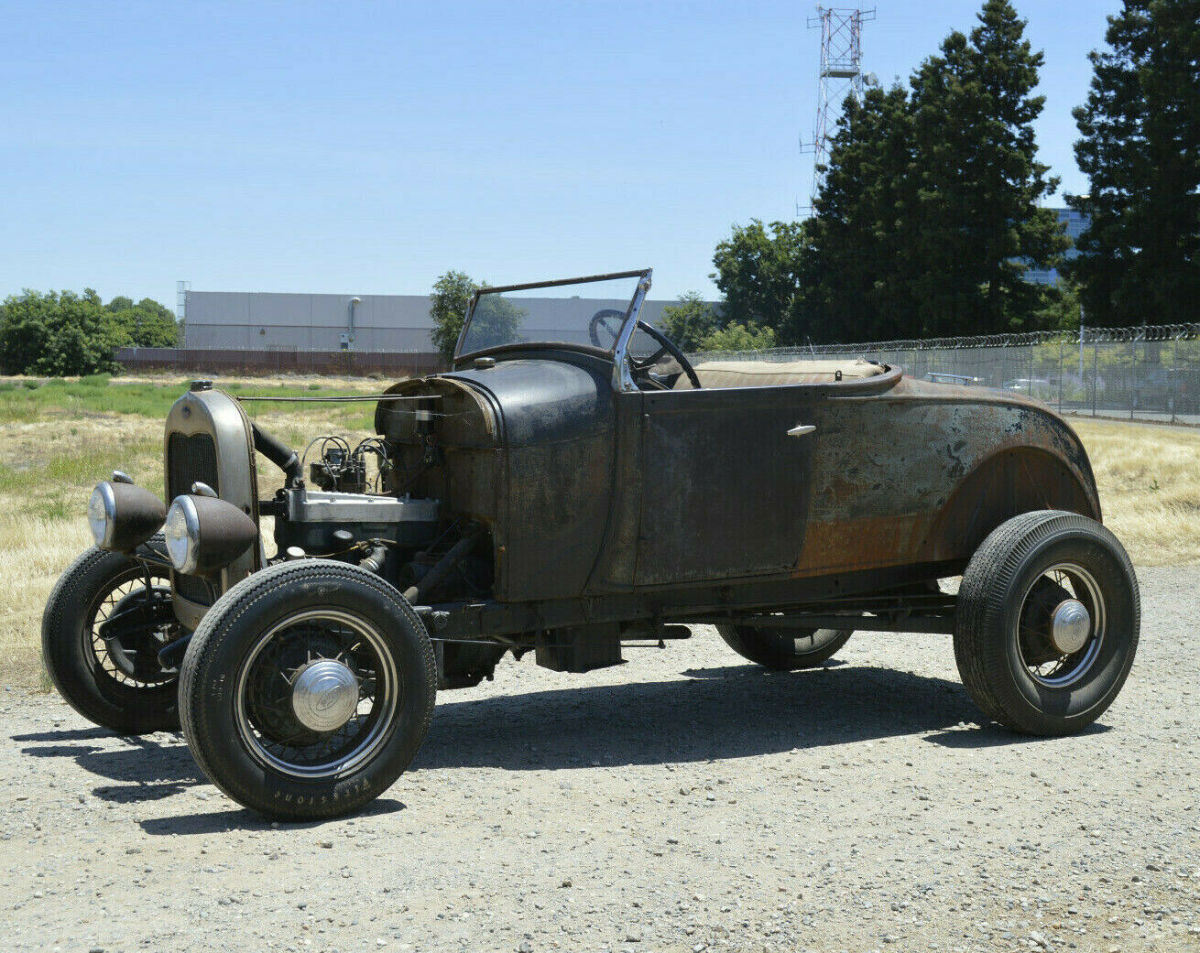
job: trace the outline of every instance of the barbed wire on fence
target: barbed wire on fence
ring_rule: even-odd
[[[1188,324],[1148,325],[1118,328],[1084,327],[1082,331],[1046,331],[918,339],[904,339],[874,342],[841,343],[782,347],[753,351],[702,351],[688,356],[705,360],[745,360],[780,361],[813,356],[988,348],[1020,347],[1045,344],[1086,344],[1146,341],[1194,340],[1200,337],[1200,322]]]
[[[697,353],[688,356],[694,364],[720,360],[782,362],[807,359],[863,357],[902,368],[907,376],[937,383],[995,388],[1034,397],[1056,407],[1060,412],[1200,424],[1200,323],[1112,328],[1086,328],[1081,332],[1042,332],[917,340],[904,340],[780,348],[758,351]]]

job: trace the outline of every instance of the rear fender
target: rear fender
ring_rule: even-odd
[[[1100,505],[1086,457],[1080,448],[1083,469],[1074,466],[1048,450],[1027,446],[1003,450],[985,459],[959,484],[937,517],[930,535],[930,558],[936,561],[968,559],[993,529],[1014,516],[1030,511],[1048,509],[1070,511],[1101,521]]]

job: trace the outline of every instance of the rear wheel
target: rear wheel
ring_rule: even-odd
[[[749,625],[723,624],[717,626],[718,632],[727,644],[744,658],[768,668],[778,670],[794,670],[814,667],[826,661],[844,646],[853,633],[852,630],[758,627]]]
[[[959,592],[955,644],[956,661],[965,686],[985,714],[1014,730],[1037,735],[1063,735],[1080,731],[1103,713],[1117,696],[1133,663],[1140,631],[1140,606],[1137,582],[1127,554],[1112,533],[1096,521],[1068,512],[1041,511],[1020,515],[996,528],[977,550],[964,573]]]
[[[407,767],[425,737],[432,715],[437,679],[432,646],[423,624],[400,594],[376,576],[354,566],[320,559],[281,564],[242,580],[217,601],[198,626],[182,665],[180,694],[184,733],[199,765],[216,785],[243,805],[272,817],[296,820],[334,817],[357,809],[386,790]]]
[[[183,634],[173,612],[169,577],[165,569],[145,566],[131,556],[92,548],[80,555],[64,573],[52,591],[43,614],[42,631],[43,660],[54,686],[71,707],[94,723],[127,735],[179,728],[176,671],[161,668],[157,652]]]

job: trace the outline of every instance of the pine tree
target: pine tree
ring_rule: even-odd
[[[1200,121],[1200,0],[1126,0],[1121,12],[1109,18],[1106,51],[1089,54],[1094,73],[1087,101],[1073,112],[1082,137],[1074,146],[1078,164],[1090,180],[1090,195],[1070,198],[1072,206],[1092,216],[1091,228],[1076,242],[1082,254],[1067,267],[1079,282],[1088,325],[1192,322],[1200,318]]]
[[[888,91],[869,89],[861,103],[847,99],[832,143],[830,164],[816,205],[816,215],[808,222],[811,242],[807,250],[804,272],[812,338],[816,341],[849,341],[876,340],[907,336],[916,326],[917,303],[910,295],[907,227],[915,197],[913,169],[912,126],[906,90],[897,85]]]
[[[1053,212],[1036,204],[1057,187],[1057,180],[1047,177],[1048,167],[1037,161],[1033,123],[1042,110],[1045,97],[1033,96],[1043,56],[1032,51],[1017,13],[1008,0],[987,0],[969,37],[953,31],[942,44],[941,55],[928,58],[912,79],[911,111],[914,128],[916,204],[907,234],[913,237],[912,293],[921,303],[921,332],[928,336],[1020,330],[1031,327],[1048,291],[1022,279],[1028,267],[1053,267],[1067,242]]]
[[[1024,37],[1024,23],[1007,0],[987,0],[969,37],[956,30],[947,37],[938,56],[927,58],[910,79],[911,96],[902,88],[868,90],[860,104],[848,99],[831,149],[829,166],[808,232],[811,241],[804,262],[805,296],[815,340],[850,340],[939,336],[1020,330],[1042,325],[1060,292],[1024,281],[1027,268],[1054,266],[1068,243],[1054,214],[1037,203],[1058,185],[1037,159],[1033,123],[1043,108],[1043,97],[1034,96],[1042,58]]]

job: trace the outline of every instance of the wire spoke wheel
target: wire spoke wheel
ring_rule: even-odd
[[[386,790],[408,766],[427,733],[435,701],[437,674],[432,644],[421,620],[394,587],[360,567],[330,560],[312,559],[278,564],[241,580],[216,601],[197,627],[183,661],[179,693],[184,734],[200,768],[223,791],[240,803],[272,818],[306,820],[338,816],[357,809]]]
[[[90,549],[78,557],[58,581],[47,603],[42,622],[42,652],[47,671],[60,694],[76,711],[95,723],[125,734],[178,729],[177,672],[159,664],[159,651],[185,634],[174,615],[169,576],[148,558],[156,553],[145,551],[146,563],[127,554]]]
[[[389,726],[401,701],[395,663],[375,627],[346,613],[316,609],[287,618],[263,635],[242,672],[238,689],[237,727],[248,747],[263,763],[294,777],[321,778],[352,770],[381,743],[384,729]]]
[[[182,634],[171,607],[170,579],[165,570],[154,568],[145,573],[139,568],[133,568],[113,580],[109,592],[99,592],[86,614],[82,632],[85,652],[97,671],[119,684],[134,688],[148,688],[173,682],[178,677],[176,671],[164,671],[158,663],[158,652]]]
[[[1061,563],[1051,567],[1040,575],[1026,592],[1018,618],[1018,642],[1021,658],[1031,678],[1043,685],[1054,687],[1066,687],[1084,678],[1101,651],[1105,634],[1106,619],[1104,598],[1094,577],[1083,567],[1070,563]]]

